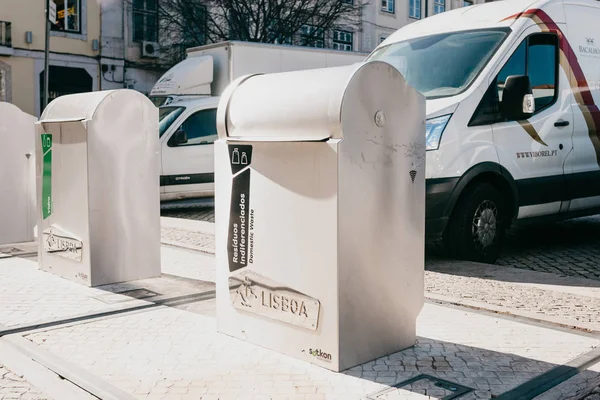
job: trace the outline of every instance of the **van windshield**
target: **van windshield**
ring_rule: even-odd
[[[159,107],[159,139],[164,134],[173,123],[181,114],[185,109],[184,107]]]
[[[399,70],[408,83],[428,99],[448,97],[458,94],[465,90],[478,75],[509,33],[509,29],[500,28],[494,29],[465,31],[439,34],[417,38],[391,44],[376,50],[366,61],[377,60],[388,62]]]

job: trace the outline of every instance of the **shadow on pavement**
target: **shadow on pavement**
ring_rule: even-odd
[[[600,217],[595,216],[556,223],[532,224],[526,224],[518,225],[509,232],[507,236],[505,250],[496,264],[543,272],[547,272],[590,279],[600,280]]]
[[[580,373],[578,381],[587,383],[584,390],[592,387],[593,383],[600,379],[600,374],[586,369],[595,364],[600,356],[600,351],[593,351],[581,355],[567,362],[562,366],[516,355],[426,338],[418,337],[416,346],[342,372],[346,374],[390,386],[369,394],[366,399],[375,400],[383,398],[409,398],[408,392],[426,396],[435,399],[494,399],[509,400],[532,399],[557,386]],[[572,383],[564,388],[560,398],[564,398],[577,392]]]
[[[509,268],[504,275],[497,268],[493,277],[485,268],[477,268],[476,265],[484,266],[489,264],[473,264],[469,267],[465,262],[450,260],[444,257],[439,244],[429,245],[426,250],[426,261],[427,269],[453,274],[453,268],[458,274],[489,279],[495,279],[511,282],[528,282],[533,283],[596,287],[600,287],[600,216],[591,217],[555,223],[533,224],[523,224],[515,226],[508,232],[503,252],[495,266],[510,267],[525,271],[546,272],[555,277],[533,274],[520,274]],[[561,277],[583,278],[570,284]],[[440,264],[448,264],[443,272],[438,268]]]

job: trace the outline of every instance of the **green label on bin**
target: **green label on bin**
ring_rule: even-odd
[[[42,134],[41,136],[43,157],[42,186],[42,197],[41,201],[42,207],[42,215],[44,220],[51,215],[52,211],[52,139],[52,134]]]

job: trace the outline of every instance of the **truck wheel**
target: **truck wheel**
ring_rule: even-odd
[[[444,236],[444,244],[448,253],[455,258],[479,262],[494,263],[499,256],[504,240],[507,220],[505,203],[503,197],[495,187],[487,183],[482,183],[476,185],[462,196],[455,208]]]

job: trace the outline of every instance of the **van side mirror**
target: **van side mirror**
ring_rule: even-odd
[[[184,144],[188,142],[187,134],[186,133],[183,129],[178,129],[173,135],[171,139],[171,143],[174,145],[179,145]]]
[[[512,121],[524,120],[530,118],[535,113],[535,101],[529,77],[521,75],[517,76],[516,75],[507,77],[502,95],[502,100],[500,105],[500,109],[503,116]]]

